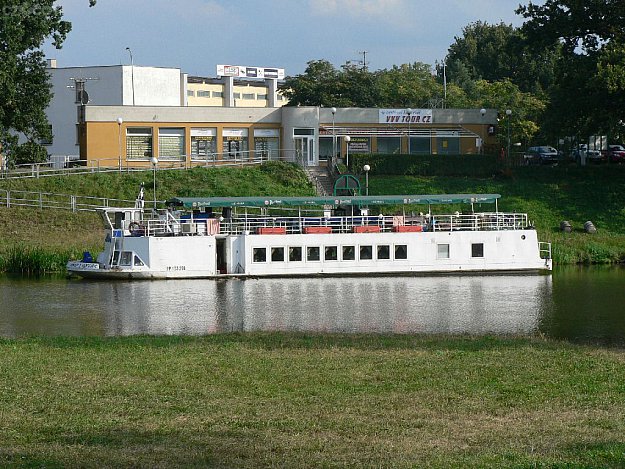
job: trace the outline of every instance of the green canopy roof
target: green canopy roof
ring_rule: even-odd
[[[444,194],[442,195],[397,195],[375,196],[336,196],[314,197],[176,197],[167,201],[168,205],[183,207],[189,209],[199,209],[207,207],[257,207],[280,206],[319,206],[330,205],[334,206],[343,205],[365,206],[382,205],[392,205],[423,204],[427,205],[465,203],[495,203],[501,196],[497,194]]]

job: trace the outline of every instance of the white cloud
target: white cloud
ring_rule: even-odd
[[[310,9],[312,14],[319,16],[328,16],[341,15],[362,18],[374,18],[380,21],[390,21],[394,13],[405,11],[407,4],[406,0],[309,0]]]

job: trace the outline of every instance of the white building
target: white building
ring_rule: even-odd
[[[176,68],[167,68],[123,65],[75,67],[57,67],[55,59],[48,59],[48,70],[52,86],[53,98],[46,112],[52,129],[53,139],[44,145],[51,156],[67,156],[78,157],[80,152],[77,126],[81,119],[81,104],[123,106],[187,106],[187,76]]]

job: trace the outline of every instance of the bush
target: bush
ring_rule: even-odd
[[[358,172],[366,164],[370,165],[372,173],[380,175],[434,176],[453,176],[490,177],[502,170],[500,162],[494,155],[440,155],[368,154],[357,154],[350,157],[350,166]]]

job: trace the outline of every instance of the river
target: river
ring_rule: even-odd
[[[625,340],[625,267],[588,268],[568,267],[556,269],[552,275],[452,275],[409,277],[378,277],[199,280],[123,281],[108,282],[61,278],[26,279],[0,276],[0,337],[11,338],[36,335],[51,336],[125,336],[139,334],[162,335],[200,335],[233,331],[287,331],[343,333],[394,333],[528,335],[540,335],[574,342],[622,346]]]

